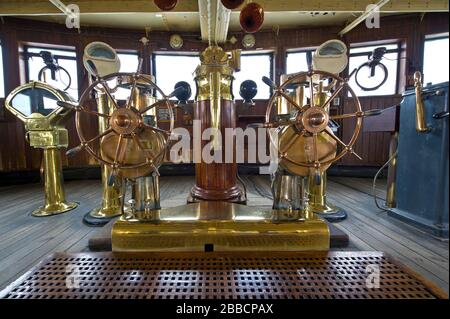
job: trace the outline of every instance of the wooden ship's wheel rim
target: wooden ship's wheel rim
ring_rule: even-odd
[[[101,163],[111,167],[116,174],[119,170],[137,169],[149,166],[158,174],[158,170],[155,164],[155,159],[163,158],[169,144],[169,140],[174,128],[174,115],[172,105],[169,99],[156,84],[147,77],[136,73],[113,73],[97,80],[90,85],[82,94],[77,111],[75,121],[77,133],[81,142],[80,146],[86,150],[91,156]],[[141,110],[134,109],[131,104],[138,80],[148,84],[153,89],[161,95],[163,98]],[[87,139],[84,135],[81,114],[89,114],[94,116],[107,118],[109,122],[107,130],[93,138]],[[124,107],[120,107],[116,101],[111,95],[112,89],[108,86],[107,82],[115,79],[122,79],[124,78],[131,79],[131,89],[130,94]],[[112,114],[103,114],[97,111],[92,111],[86,108],[85,106],[93,91],[99,87],[105,93],[113,108]],[[144,114],[158,106],[165,106],[168,111],[170,119],[169,130],[164,130],[157,127],[145,123],[143,119]],[[151,154],[143,145],[137,133],[137,129],[148,129],[163,135],[164,139],[162,149],[156,154]],[[100,140],[109,134],[114,134],[119,137],[113,161],[106,159],[99,153],[95,152],[91,145],[95,141]],[[124,153],[124,140],[127,139],[126,143],[131,139],[144,154],[146,161],[134,164],[126,164],[120,163]]]
[[[321,167],[328,166],[339,160],[348,153],[354,154],[355,156],[360,157],[353,151],[353,147],[356,142],[361,130],[364,115],[360,101],[353,90],[348,84],[348,80],[328,72],[312,70],[307,72],[301,72],[288,79],[278,87],[273,87],[274,91],[268,103],[268,107],[266,111],[264,127],[271,128],[294,125],[302,130],[301,134],[297,134],[282,151],[276,144],[279,158],[288,162],[294,165],[319,170]],[[304,133],[312,134],[313,140],[313,146],[314,162],[300,162],[289,158],[288,155],[289,148],[293,145],[298,138],[302,137]],[[325,109],[344,89],[348,90],[354,103],[352,103],[356,109],[355,113],[350,113],[334,116],[329,116]],[[300,106],[283,90],[290,84],[298,82],[302,78],[309,78],[310,96],[310,105]],[[313,75],[334,79],[336,89],[323,105],[314,105],[314,93],[316,86],[313,82]],[[318,138],[318,134],[324,132],[335,141],[342,146],[342,150],[334,158],[322,161],[318,157],[317,142]],[[356,125],[349,143],[344,143],[341,139],[334,135],[328,127],[329,120],[347,119],[356,117]],[[271,121],[271,116],[278,97],[284,98],[298,110],[298,114],[294,120],[286,122],[275,122]],[[269,139],[273,145],[275,142],[269,133]]]

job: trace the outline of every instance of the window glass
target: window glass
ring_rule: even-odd
[[[291,52],[287,54],[286,65],[287,74],[291,74],[306,71],[308,71],[307,56],[307,52],[305,51],[303,52]]]
[[[77,71],[76,54],[74,50],[53,49],[37,47],[26,47],[25,51],[27,68],[27,81],[39,80],[39,72],[46,66],[40,54],[41,51],[47,51],[51,53],[56,60],[59,66],[65,69],[70,74],[70,87],[65,91],[74,98],[78,100],[78,78]],[[48,69],[41,75],[41,80],[45,81],[50,84],[60,89],[64,89],[69,83],[69,78],[65,72],[57,72],[54,81],[52,78],[51,73]]]
[[[126,73],[132,73],[136,72],[138,67],[139,61],[139,57],[137,53],[119,53],[117,54],[120,60],[120,68],[119,72]],[[129,97],[130,93],[130,89],[122,88],[118,88],[116,92],[114,93],[114,97],[118,100],[127,100]]]
[[[425,41],[424,50],[424,58],[423,69],[424,83],[426,84],[430,83],[434,84],[449,81],[449,38],[447,37],[445,38],[433,39],[429,39]]]
[[[272,58],[272,54],[259,54],[255,55],[241,55],[241,71],[234,74],[235,80],[233,84],[233,93],[235,99],[241,99],[239,94],[240,88],[241,83],[247,80],[252,80],[257,83],[258,92],[254,99],[269,99],[271,94],[269,86],[268,86],[262,81],[262,77],[265,76],[271,79]]]
[[[196,85],[194,79],[194,72],[200,63],[199,57],[197,56],[180,55],[160,54],[154,54],[154,71],[157,85],[166,95],[170,94],[174,89],[176,83],[180,81],[184,81],[190,84],[192,92],[192,96],[191,99],[193,99],[196,93]],[[156,97],[161,98],[159,92]]]
[[[388,75],[386,81],[382,86],[375,90],[369,91],[365,91],[356,84],[355,75],[350,78],[349,84],[352,88],[357,96],[393,95],[397,93],[397,87],[398,65],[400,50],[398,44],[380,44],[382,45],[359,47],[350,49],[349,66],[349,74],[363,64],[369,61],[369,54],[375,49],[381,47],[386,47],[387,50],[393,50],[393,52],[386,53],[381,61],[386,67]],[[370,76],[368,67],[361,70],[358,75],[358,80],[361,85],[369,87],[373,84],[381,83],[384,77],[384,71],[379,67],[375,69],[375,73],[373,77]]]

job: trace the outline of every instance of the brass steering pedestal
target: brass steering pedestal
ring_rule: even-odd
[[[45,204],[32,212],[32,216],[48,216],[63,213],[71,210],[77,207],[77,203],[66,201],[63,184],[62,167],[60,149],[68,147],[68,135],[67,130],[63,127],[66,121],[72,113],[72,111],[57,106],[57,101],[72,102],[73,100],[68,94],[53,87],[45,83],[35,81],[21,86],[10,93],[6,99],[5,104],[7,109],[25,124],[26,133],[27,139],[31,147],[38,148],[43,150],[44,181],[45,189]]]

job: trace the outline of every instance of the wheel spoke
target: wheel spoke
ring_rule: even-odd
[[[133,77],[133,83],[131,89],[130,95],[128,100],[126,104],[126,108],[129,109],[131,108],[136,92],[136,79],[137,78]]]
[[[150,165],[157,175],[157,176],[161,176],[160,175],[158,168],[154,165],[152,158],[153,158],[153,154],[150,153],[142,144],[140,140],[135,133],[131,133],[132,137],[135,142],[140,150],[144,153],[147,159],[148,164],[150,164]]]
[[[106,114],[95,111],[89,110],[82,108],[78,109],[82,112],[92,115],[100,117],[103,117],[109,119],[111,118],[111,116]]]
[[[291,139],[281,152],[284,158],[284,154],[286,154],[290,148],[291,148],[299,137],[301,135],[295,134],[295,137]]]
[[[309,81],[310,95],[310,102],[309,104],[311,107],[314,106],[314,88],[313,77],[311,73]]]
[[[163,134],[167,136],[167,137],[171,136],[171,132],[158,128],[154,126],[149,125],[144,123],[144,127],[145,127],[156,132],[158,132]]]
[[[280,90],[279,94],[286,99],[289,103],[293,105],[299,110],[302,112],[303,112],[302,106],[301,108],[289,95],[288,96],[285,92],[281,91]]]
[[[140,112],[141,115],[145,114],[147,112],[153,108],[158,106],[161,105],[165,104],[165,101],[161,100],[159,101],[158,101],[147,107],[141,111]]]
[[[327,127],[325,131],[330,137],[331,137],[338,143],[345,148],[348,148],[348,145],[346,144],[333,133],[329,127]]]
[[[345,119],[350,118],[359,117],[358,113],[347,113],[349,114],[344,114],[340,115],[330,116],[330,119],[334,120]]]
[[[362,157],[357,154],[353,149],[346,144],[340,139],[327,127],[327,128],[325,131],[326,133],[342,146],[344,147],[344,149],[352,154],[360,160],[362,160]]]
[[[313,141],[313,146],[314,160],[314,164],[319,166],[320,168],[320,165],[318,151],[317,143],[318,135],[317,133],[313,133],[313,137],[312,135]]]
[[[102,133],[85,142],[85,144],[89,144],[107,135],[112,132],[114,131],[110,128],[106,130]]]
[[[335,91],[326,101],[321,107],[324,108],[326,108],[331,102],[332,101],[337,97],[345,86],[345,83],[342,83]]]
[[[124,153],[122,150],[123,135],[121,134],[120,134],[115,154],[114,163],[114,167],[116,167],[122,160],[122,156],[123,158]]]

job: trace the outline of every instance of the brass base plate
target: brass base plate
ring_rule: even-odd
[[[36,217],[43,217],[55,215],[64,213],[72,210],[78,207],[78,203],[74,202],[63,202],[56,205],[46,206],[42,206],[32,212],[32,215]]]
[[[346,219],[347,217],[347,212],[343,209],[339,207],[331,205],[326,204],[324,205],[315,205],[308,207],[308,209],[311,213],[315,214],[319,217],[324,219],[330,222],[338,222]]]
[[[263,209],[225,202],[200,202],[172,208],[168,208],[153,212],[151,217],[139,213],[136,219],[127,220],[122,217],[112,226],[112,251],[258,251],[324,251],[329,249],[330,237],[328,225],[321,219],[312,215],[308,215],[291,221],[281,220],[273,218],[274,212],[270,209]]]
[[[121,207],[116,207],[108,208],[101,207],[93,209],[89,213],[90,217],[100,219],[110,219],[114,217],[120,216],[122,214],[121,209]]]

